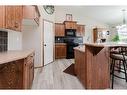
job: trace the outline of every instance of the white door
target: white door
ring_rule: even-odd
[[[44,65],[46,65],[52,62],[53,62],[53,52],[54,40],[54,36],[53,27],[53,23],[48,21],[44,20]]]

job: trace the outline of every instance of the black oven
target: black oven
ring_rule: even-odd
[[[68,37],[76,37],[76,29],[65,29],[65,36]]]

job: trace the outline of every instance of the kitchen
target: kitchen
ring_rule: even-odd
[[[0,12],[4,12],[2,13],[8,17],[4,18],[1,14],[0,19],[2,17],[0,25],[1,29],[1,38],[5,38],[4,44],[1,50],[0,56],[0,60],[1,70],[0,76],[4,76],[0,81],[0,89],[4,88],[7,89],[11,88],[24,89],[110,89],[110,82],[109,59],[105,59],[108,58],[104,56],[104,52],[99,52],[107,50],[112,46],[127,46],[124,43],[110,44],[111,39],[115,34],[114,25],[111,26],[111,24],[117,24],[116,19],[120,23],[122,22],[121,15],[114,20],[112,20],[110,16],[105,16],[104,12],[112,12],[117,10],[116,14],[122,14],[121,10],[123,7],[115,7],[111,6],[109,7],[99,6],[101,7],[95,6],[34,6],[19,6],[15,8],[11,6],[0,6]],[[116,78],[114,84],[114,88],[120,89],[118,88],[127,89],[124,81],[120,84]],[[100,66],[99,70],[105,70],[101,73],[97,70],[98,65]],[[94,65],[89,65],[89,60],[93,60],[91,64],[96,64]],[[14,13],[9,14],[13,9]],[[9,31],[4,34],[2,31]],[[100,59],[104,59],[101,61],[95,62]],[[92,80],[93,76],[97,81]],[[104,42],[109,42],[109,44],[104,44]],[[10,21],[13,19],[18,21]],[[101,63],[106,60],[103,65]],[[8,50],[7,54],[3,51],[7,51]],[[93,73],[89,72],[93,70]],[[101,78],[104,81],[100,81]],[[103,76],[106,74],[107,77]],[[17,17],[16,19],[12,17]],[[92,69],[95,67],[96,69]]]

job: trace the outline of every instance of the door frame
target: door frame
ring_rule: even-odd
[[[42,42],[43,48],[43,52],[42,50],[43,54],[42,57],[43,55],[43,64],[42,64],[44,67],[44,21],[45,21],[49,22],[53,24],[53,63],[55,59],[55,27],[54,22],[46,19],[41,20],[43,21],[43,25],[42,26],[43,30],[42,35],[43,39],[42,37],[43,41],[42,40],[43,44]],[[48,64],[47,63],[47,65],[48,65]]]

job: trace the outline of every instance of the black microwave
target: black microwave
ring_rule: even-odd
[[[76,29],[65,29],[65,36],[70,37],[76,37]]]

